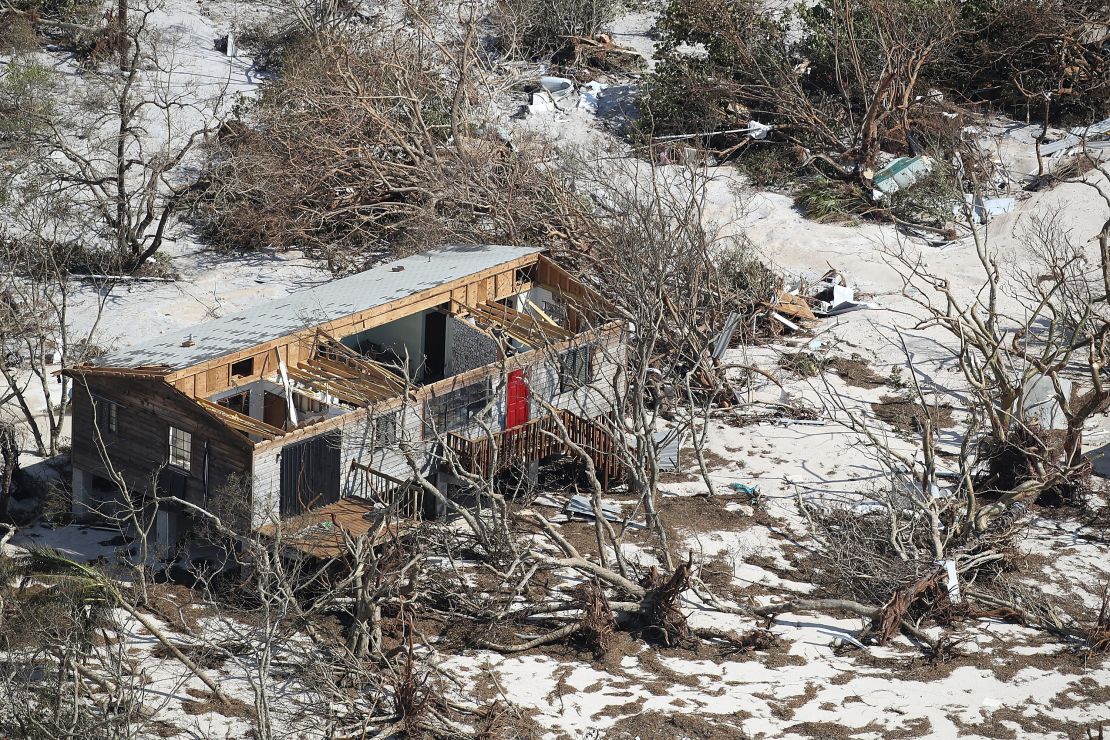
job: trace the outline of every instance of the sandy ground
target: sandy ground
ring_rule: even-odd
[[[955,630],[963,654],[948,664],[930,666],[904,637],[887,647],[852,648],[848,639],[860,626],[859,620],[786,614],[769,626],[781,642],[772,650],[740,656],[662,651],[629,641],[618,655],[595,661],[591,656],[554,651],[510,657],[483,651],[441,655],[441,666],[459,680],[459,697],[501,695],[521,718],[531,718],[549,738],[808,737],[1080,737],[1086,727],[1110,723],[1110,668],[1081,661],[1034,630],[987,620],[964,623]],[[729,360],[758,365],[777,376],[778,385],[762,378],[745,391],[747,401],[803,401],[825,409],[820,424],[712,424],[707,441],[713,494],[727,495],[729,482],[759,483],[765,516],[756,516],[748,502],[724,497],[712,525],[682,532],[681,545],[713,568],[737,597],[762,603],[811,590],[798,569],[806,539],[795,504],[798,495],[848,498],[885,475],[878,461],[827,407],[830,393],[871,421],[892,446],[909,450],[911,442],[875,418],[870,407],[892,389],[852,387],[831,373],[807,380],[778,367],[777,356],[819,340],[821,354],[858,356],[882,378],[912,363],[930,391],[958,405],[961,391],[951,352],[939,335],[913,330],[917,320],[887,253],[901,243],[967,295],[979,288],[984,273],[970,238],[940,247],[902,240],[890,227],[825,225],[804,220],[787,196],[749,190],[734,169],[715,168],[707,191],[708,215],[727,231],[745,234],[773,265],[789,273],[813,278],[832,266],[847,272],[858,293],[881,307],[820,322],[811,335],[774,346],[736,349]],[[207,251],[180,225],[169,250],[180,279],[171,283],[136,283],[117,287],[108,299],[94,342],[103,347],[125,346],[327,280],[327,273],[295,253],[222,256]],[[1036,558],[1038,584],[1091,610],[1098,605],[1092,584],[1110,578],[1110,547],[1087,539],[1079,521],[1036,518],[1021,547]],[[1018,211],[996,218],[983,233],[991,252],[1016,265],[1024,264],[1023,234],[1031,220],[1060,209],[1077,242],[1095,248],[1090,240],[1109,214],[1088,187],[1066,184],[1048,192],[1020,196]],[[173,737],[243,736],[244,720],[183,709],[201,687],[170,661],[156,659],[148,634],[125,621],[124,637],[150,671],[152,695],[163,697],[159,718]],[[179,30],[180,58],[198,80],[233,75],[241,93],[250,94],[254,82],[248,58],[227,62],[210,44],[246,12],[239,6],[181,2],[161,21]],[[614,157],[626,154],[591,108],[574,105],[505,124],[548,137],[561,146],[604,148]],[[110,532],[76,527],[53,529],[39,526],[22,531],[13,545],[50,545],[83,560],[119,555]],[[991,127],[1011,173],[1033,172],[1028,126]],[[708,493],[690,453],[682,471],[664,485],[664,501]],[[649,53],[651,15],[638,11],[616,26],[616,41]],[[255,702],[247,675],[256,667],[231,661],[219,669],[230,692],[248,704]],[[691,596],[692,622],[743,631],[756,623],[707,611]],[[77,330],[87,327],[98,298],[84,285],[76,295]],[[265,689],[278,703],[295,699],[297,683],[274,679]],[[290,736],[317,736],[307,728],[288,726]],[[961,441],[953,431],[942,440],[952,447]],[[1110,430],[1105,417],[1092,432]]]

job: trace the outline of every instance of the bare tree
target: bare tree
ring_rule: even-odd
[[[915,445],[911,450],[890,443],[858,409],[829,388],[834,413],[859,436],[886,471],[885,482],[873,490],[857,491],[836,501],[799,491],[799,505],[817,542],[815,580],[825,598],[795,600],[754,610],[768,617],[791,609],[844,610],[872,620],[866,632],[882,642],[905,630],[939,655],[952,647],[923,633],[924,626],[949,620],[955,608],[975,614],[1004,614],[1067,639],[1088,640],[1092,633],[1041,594],[1035,593],[1005,575],[1014,558],[1016,540],[1034,503],[1081,502],[1091,465],[1082,454],[1082,430],[1092,416],[1110,407],[1102,371],[1107,361],[1107,227],[1099,230],[1099,258],[1091,262],[1054,215],[1032,218],[1025,235],[1026,263],[1033,267],[1004,274],[1002,257],[988,245],[985,230],[972,229],[985,280],[977,290],[961,290],[926,266],[920,255],[903,243],[888,255],[904,282],[903,294],[915,305],[920,318],[910,331],[940,330],[951,340],[950,359],[959,369],[963,383],[949,392],[932,386],[924,369],[915,366],[902,332],[896,337],[911,364],[910,402],[917,407]],[[942,457],[938,448],[938,408],[945,395],[962,407],[958,453]],[[1105,173],[1098,172],[1084,181],[1105,197]],[[956,604],[962,588],[963,607]]]
[[[403,24],[388,16],[363,25],[315,31],[288,53],[283,71],[214,154],[211,168],[216,189],[202,211],[214,242],[231,247],[303,249],[327,262],[334,271],[355,270],[393,253],[411,252],[436,243],[565,244],[574,240],[577,213],[556,168],[545,167],[549,151],[539,142],[505,139],[499,134],[495,113],[499,98],[516,78],[487,75],[475,10],[464,4],[457,18],[409,3]]]
[[[95,63],[88,66],[79,87],[61,77],[53,81],[57,94],[47,102],[21,111],[21,139],[25,168],[12,181],[16,186],[29,177],[39,192],[28,190],[10,203],[17,210],[32,196],[71,198],[77,215],[97,236],[81,245],[86,252],[105,250],[110,268],[130,272],[138,269],[160,250],[187,195],[204,187],[205,181],[188,174],[184,167],[198,145],[217,130],[227,112],[226,82],[198,82],[180,68],[174,58],[171,35],[153,24],[157,5],[150,3],[133,9],[126,23],[119,26],[129,43],[120,46],[120,64],[111,66]]]
[[[652,81],[647,109],[652,134],[671,133],[709,140],[715,148],[733,155],[751,141],[743,134],[752,119],[774,126],[773,139],[800,147],[806,164],[820,159],[824,172],[839,179],[868,179],[883,145],[891,143],[912,152],[915,117],[932,105],[931,97],[923,94],[926,66],[940,59],[958,35],[955,3],[860,2],[827,0],[793,10],[775,10],[757,2],[677,3],[661,20],[663,59]],[[706,55],[687,53],[691,44],[704,44]]]
[[[77,316],[72,305],[78,290],[72,271],[74,262],[84,258],[78,236],[80,225],[68,208],[68,201],[43,196],[23,204],[13,229],[0,237],[0,372],[40,455],[57,454],[64,420],[69,408],[71,380],[54,372],[88,360],[93,349],[92,340],[111,289],[111,281],[94,277],[90,282],[94,301]]]

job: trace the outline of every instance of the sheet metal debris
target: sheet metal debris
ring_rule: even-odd
[[[657,432],[654,438],[657,450],[658,467],[661,472],[676,472],[680,466],[681,435],[678,429],[671,429]]]
[[[1085,126],[1075,127],[1057,141],[1041,144],[1040,151],[1041,155],[1051,157],[1069,152],[1084,145],[1090,149],[1110,149],[1110,118],[1102,121]]]
[[[594,518],[594,509],[591,499],[585,496],[574,495],[567,503],[563,510],[570,516],[580,516]],[[620,505],[615,503],[602,501],[601,506],[602,516],[607,520],[615,522],[622,522],[623,518]]]
[[[725,352],[729,347],[733,336],[736,330],[743,319],[743,315],[735,311],[730,313],[721,332],[714,338],[711,356],[715,359],[721,359]]]

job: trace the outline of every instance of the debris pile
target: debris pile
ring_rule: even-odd
[[[802,330],[801,322],[826,318],[861,309],[876,308],[876,304],[857,301],[854,288],[849,284],[847,276],[837,269],[830,269],[816,282],[808,286],[804,284],[786,287],[777,293],[774,299],[764,304],[769,318],[792,333]]]

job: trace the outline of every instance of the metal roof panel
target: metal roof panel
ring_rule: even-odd
[[[535,248],[492,245],[446,247],[425,252],[257,305],[236,313],[162,335],[154,339],[107,353],[90,364],[97,366],[135,367],[161,365],[181,369],[224,356],[309,328],[358,313],[439,287],[455,280],[540,251]]]

